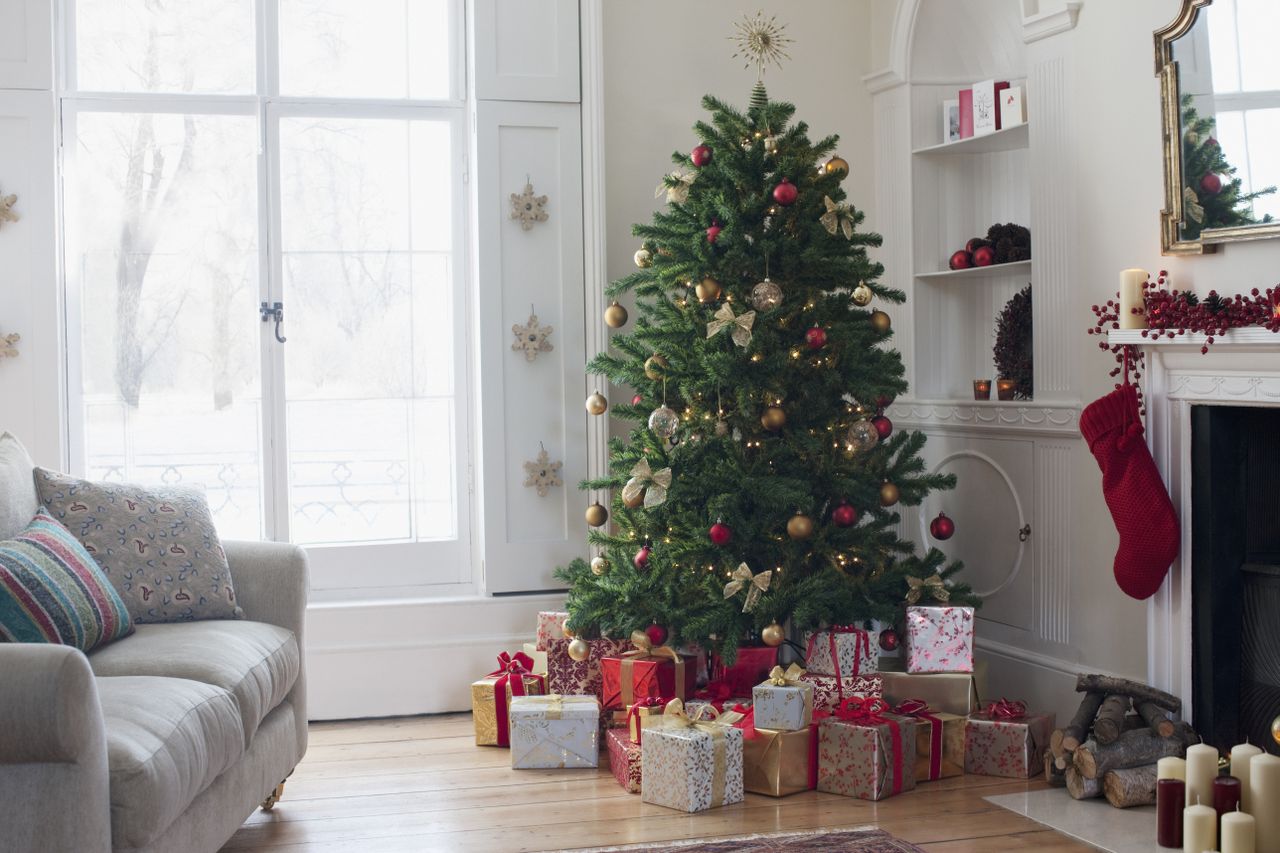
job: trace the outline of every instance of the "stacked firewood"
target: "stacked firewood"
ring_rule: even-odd
[[[1182,705],[1177,697],[1139,682],[1097,674],[1079,674],[1075,690],[1085,695],[1069,724],[1053,732],[1045,759],[1045,779],[1053,786],[1064,787],[1074,799],[1086,799],[1104,796],[1111,805],[1121,808],[1155,803],[1157,760],[1169,756],[1183,756],[1187,747],[1199,740],[1188,724],[1176,720]]]

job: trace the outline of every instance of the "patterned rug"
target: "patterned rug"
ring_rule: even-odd
[[[867,828],[848,830],[765,833],[722,838],[685,840],[656,845],[652,842],[632,845],[575,849],[573,853],[613,853],[617,851],[646,851],[650,853],[926,853],[921,848],[894,838],[884,831]]]

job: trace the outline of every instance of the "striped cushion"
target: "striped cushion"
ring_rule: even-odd
[[[133,624],[125,605],[98,564],[70,532],[40,507],[31,523],[11,540],[0,541],[0,641],[54,643],[74,646],[86,652],[133,633]]]

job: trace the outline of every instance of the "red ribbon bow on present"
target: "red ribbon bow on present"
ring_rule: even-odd
[[[723,704],[732,697],[732,687],[727,680],[712,680],[705,687],[696,691],[694,695],[696,699],[710,701],[714,706]],[[722,707],[717,707],[717,710],[722,710]]]
[[[907,699],[892,709],[893,713],[903,716],[909,716],[929,723],[931,735],[931,748],[930,757],[929,780],[936,780],[941,778],[941,767],[943,748],[943,727],[942,720],[935,716],[925,700],[917,699]]]
[[[1026,716],[1027,707],[1025,702],[1018,700],[1009,700],[1003,697],[999,701],[991,703],[982,713],[992,719],[1000,719],[1005,720],[1020,719]]]
[[[740,703],[735,705],[732,711],[737,714],[741,714],[741,719],[733,723],[733,726],[742,730],[744,736],[744,740],[752,740],[758,736],[754,724],[754,708],[743,705]]]
[[[860,674],[861,662],[864,656],[870,656],[871,650],[869,632],[854,625],[834,625],[824,629],[827,634],[830,655],[837,683],[837,691],[839,698],[843,700],[843,687],[836,638],[836,634],[855,634],[854,668],[852,675],[856,679]],[[815,632],[809,636],[806,653],[806,662],[812,657],[815,642],[820,632]]]
[[[628,733],[635,731],[634,743],[641,744],[643,725],[640,719],[640,709],[647,708],[665,707],[669,699],[654,697],[646,697],[638,700],[628,707],[627,714],[627,725]],[[632,730],[632,722],[634,718],[635,725]]]
[[[890,746],[892,757],[892,794],[899,794],[903,785],[904,767],[903,740],[899,721],[883,715],[891,708],[884,700],[876,697],[863,697],[853,696],[841,701],[834,711],[834,715],[837,719],[860,726],[878,727],[886,724],[890,730]]]
[[[522,651],[513,655],[505,651],[496,656],[500,668],[490,673],[486,677],[497,677],[494,686],[494,699],[498,730],[497,734],[498,746],[509,746],[509,717],[506,697],[508,686],[513,697],[526,695],[525,678],[530,677],[537,680],[541,693],[546,693],[545,676],[532,674],[534,660]]]

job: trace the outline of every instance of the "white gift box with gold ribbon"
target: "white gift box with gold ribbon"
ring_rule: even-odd
[[[812,720],[814,697],[814,684],[800,679],[806,671],[793,662],[785,671],[781,666],[773,667],[768,680],[753,688],[754,723],[756,727],[786,731],[794,731],[807,728]]]
[[[597,768],[599,760],[600,703],[593,695],[554,695],[514,697],[509,705],[511,765],[514,769],[576,768]]]
[[[744,797],[743,772],[743,731],[732,726],[741,716],[730,712],[714,719],[715,710],[709,706],[703,706],[695,717],[689,717],[679,698],[669,702],[661,719],[644,727],[643,746],[642,801],[692,813],[742,801]]]

